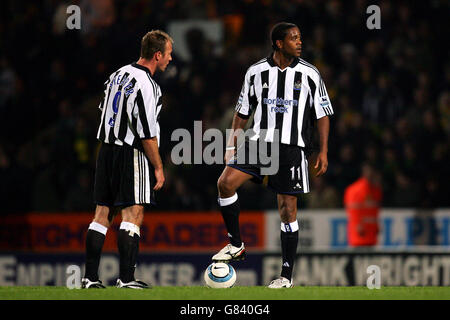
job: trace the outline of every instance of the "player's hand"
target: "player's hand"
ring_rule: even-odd
[[[327,153],[325,152],[320,152],[317,157],[314,169],[316,169],[316,177],[318,177],[324,174],[327,170],[328,164]]]
[[[235,154],[236,150],[227,150],[224,157],[225,165],[229,162],[229,161]]]
[[[158,169],[155,169],[156,184],[153,189],[156,191],[160,190],[161,189],[163,185],[165,180],[164,173],[162,168]]]

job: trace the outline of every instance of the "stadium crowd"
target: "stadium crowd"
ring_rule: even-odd
[[[381,1],[381,30],[371,30],[366,27],[368,1],[308,0],[284,1],[265,0],[225,1],[212,0],[130,1],[97,0],[61,1],[57,0],[25,2],[9,0],[0,2],[0,195],[3,213],[38,211],[89,211],[93,209],[92,193],[97,143],[96,137],[103,83],[112,71],[138,59],[141,36],[151,29],[167,29],[172,21],[192,19],[221,21],[224,29],[223,41],[219,44],[210,41],[200,29],[192,29],[186,33],[186,43],[191,55],[191,60],[180,59],[176,50],[169,69],[156,77],[163,90],[164,104],[160,121],[162,130],[161,153],[165,165],[166,181],[164,189],[157,194],[158,210],[217,210],[217,180],[224,165],[174,165],[169,154],[176,143],[169,140],[175,128],[185,128],[192,132],[194,121],[202,121],[203,128],[229,128],[246,69],[249,65],[270,54],[269,30],[278,21],[296,22],[302,32],[303,58],[318,67],[326,84],[335,112],[331,120],[329,147],[329,169],[324,177],[311,179],[311,193],[298,201],[301,208],[341,208],[344,188],[358,178],[362,161],[373,163],[382,172],[383,207],[409,207],[428,208],[450,206],[450,165],[450,58],[442,42],[450,38],[447,22],[450,7],[447,1]],[[261,186],[247,183],[239,191],[242,209],[276,208],[275,195]],[[67,8],[71,3],[81,6],[81,30],[66,29]]]

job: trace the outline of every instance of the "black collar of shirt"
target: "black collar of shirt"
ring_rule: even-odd
[[[273,59],[273,53],[267,57],[267,61],[271,67],[280,67],[278,66],[277,66]],[[293,62],[287,67],[289,67],[294,68],[299,62],[299,58],[294,58]]]
[[[133,65],[132,66],[142,70],[146,72],[151,76],[151,72],[150,71],[147,67],[140,65],[135,62],[131,64]]]

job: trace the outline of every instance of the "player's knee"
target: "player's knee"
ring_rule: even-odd
[[[221,176],[218,181],[217,185],[218,187],[219,195],[222,197],[230,197],[234,195],[236,191],[236,189],[231,180],[227,177],[223,177]]]

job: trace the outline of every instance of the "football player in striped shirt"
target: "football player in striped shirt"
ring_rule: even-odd
[[[292,287],[292,274],[298,242],[297,197],[300,193],[309,193],[308,158],[313,148],[314,132],[319,133],[319,151],[313,165],[317,176],[325,174],[328,164],[327,153],[328,149],[329,117],[334,112],[325,85],[317,68],[300,58],[302,42],[299,28],[294,24],[283,22],[274,26],[271,32],[273,52],[267,57],[250,66],[246,73],[242,90],[237,103],[232,125],[233,132],[237,132],[244,128],[251,114],[254,113],[252,129],[255,134],[236,147],[237,133],[231,135],[226,148],[225,160],[227,164],[218,181],[219,204],[228,233],[230,243],[212,257],[213,261],[229,262],[235,260],[242,260],[245,256],[245,248],[240,235],[238,218],[240,210],[238,197],[236,190],[245,182],[250,179],[256,182],[263,182],[276,193],[281,221],[281,229],[282,269],[280,277],[269,284],[270,288]],[[272,144],[279,143],[279,168],[277,174],[267,175],[262,174],[263,162],[250,163],[252,150],[260,150],[249,146],[254,142]],[[263,150],[273,150],[269,146]],[[257,152],[257,160],[262,156]]]
[[[137,62],[124,66],[113,73],[105,83],[105,96],[100,105],[101,115],[97,138],[101,143],[96,165],[94,193],[94,200],[97,204],[94,218],[88,229],[86,239],[86,266],[85,275],[82,281],[82,288],[105,288],[98,276],[99,261],[107,230],[111,225],[114,217],[119,211],[123,217],[117,236],[117,241],[120,259],[119,277],[116,286],[120,288],[144,289],[149,287],[143,282],[135,279],[134,274],[138,252],[140,235],[140,227],[143,221],[144,207],[155,203],[154,193],[161,188],[165,180],[161,158],[159,152],[160,129],[158,119],[162,107],[160,86],[151,78],[156,71],[164,71],[171,60],[172,45],[173,41],[169,35],[159,29],[147,33],[142,39],[140,57]]]

